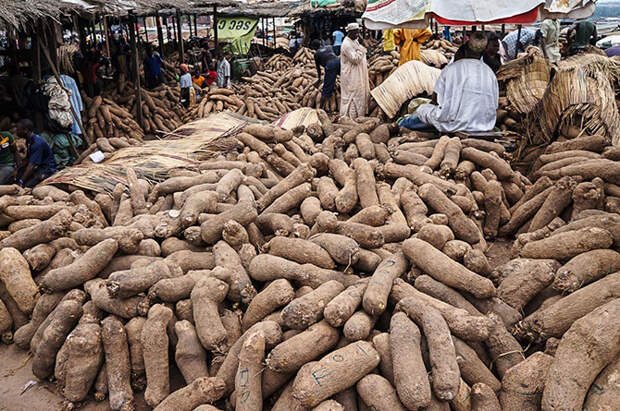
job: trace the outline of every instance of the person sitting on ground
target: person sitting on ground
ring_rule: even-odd
[[[200,88],[202,88],[206,81],[205,77],[202,75],[198,66],[194,67],[194,72],[192,76],[192,81],[194,85]]]
[[[0,185],[8,184],[8,178],[15,170],[15,163],[16,147],[13,135],[9,132],[0,132]]]
[[[11,176],[11,179],[15,179],[16,184],[26,187],[31,188],[52,175],[56,172],[56,166],[53,153],[47,142],[41,137],[34,133],[34,126],[31,120],[27,119],[22,119],[17,123],[16,132],[17,136],[25,139],[27,147],[27,152],[24,164],[20,164],[19,169],[15,170]]]
[[[493,129],[496,122],[496,114],[499,98],[499,90],[497,78],[489,66],[480,60],[482,53],[486,48],[488,41],[485,35],[480,32],[474,32],[463,49],[462,53],[457,55],[454,63],[448,65],[441,73],[436,83],[431,104],[423,104],[418,108],[416,113],[402,120],[399,125],[415,130],[420,130],[432,127],[443,133],[448,133],[460,131],[467,132],[485,132]]]
[[[332,46],[325,46],[321,47],[319,39],[314,39],[311,44],[311,49],[315,50],[314,58],[317,71],[318,78],[314,86],[318,88],[321,81],[321,67],[325,67],[325,75],[323,83],[323,87],[321,93],[321,100],[320,104],[321,108],[324,108],[327,101],[332,95],[334,91],[337,77],[340,73],[340,60],[335,53]]]
[[[220,88],[230,88],[230,82],[231,70],[230,65],[222,51],[218,52],[217,69],[217,86]]]
[[[181,103],[186,107],[188,107],[190,103],[190,88],[192,88],[192,77],[186,64],[181,64],[180,69],[182,74],[180,77],[179,81],[181,93]]]

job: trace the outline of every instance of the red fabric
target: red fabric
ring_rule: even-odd
[[[204,75],[206,84],[209,85],[211,85],[217,78],[217,73],[214,71],[209,71]]]
[[[487,24],[501,24],[505,23],[520,24],[528,24],[532,23],[536,21],[538,16],[538,7],[537,7],[528,12],[513,16],[497,20],[491,21],[482,22],[462,21],[446,19],[433,13],[427,14],[435,18],[439,24],[447,25],[452,26],[465,26]]]

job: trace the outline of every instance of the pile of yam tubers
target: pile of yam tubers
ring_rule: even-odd
[[[342,119],[335,123],[319,110],[320,123],[287,131],[268,124],[248,124],[236,134],[240,149],[200,163],[199,170],[180,170],[153,185],[139,169],[127,169],[128,186],[118,184],[112,193],[86,193],[76,187],[39,186],[28,192],[16,186],[0,186],[0,331],[3,341],[32,352],[32,373],[41,380],[54,380],[69,409],[91,399],[108,400],[111,410],[134,410],[136,393],[143,391],[147,405],[157,410],[457,410],[537,410],[612,409],[618,401],[615,377],[620,366],[620,279],[619,150],[590,137],[550,145],[530,179],[511,169],[503,146],[493,142],[402,132],[394,124],[380,124],[376,118]],[[513,241],[512,255],[492,267],[488,254],[494,240]],[[184,383],[170,378],[179,369]]]

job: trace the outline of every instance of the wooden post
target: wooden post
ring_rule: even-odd
[[[277,47],[276,37],[277,37],[275,21],[275,17],[272,18],[273,28],[273,49],[275,50]]]
[[[111,56],[110,51],[110,39],[109,35],[107,18],[105,15],[103,18],[105,35],[106,49],[108,58],[112,57]]]
[[[137,118],[138,124],[144,128],[143,121],[142,102],[141,93],[140,77],[138,67],[139,67],[138,52],[136,44],[136,36],[134,30],[130,30],[130,44],[133,62],[132,62],[134,78],[134,87],[137,100]],[[129,11],[130,26],[133,27],[136,19],[132,11]]]
[[[149,43],[149,40],[147,26],[147,17],[143,17],[144,28],[145,38],[146,39],[145,42],[148,43]]]
[[[515,48],[515,54],[514,58],[516,59],[519,53],[520,48],[520,41],[521,37],[522,25],[520,24],[518,25],[517,44]]]
[[[76,16],[74,16],[73,20],[76,31],[78,32],[79,42],[80,51],[84,57],[86,54],[86,34],[85,32],[83,23],[80,17]]]
[[[502,24],[501,27],[502,34],[505,34],[505,24]]]
[[[156,22],[158,39],[160,56],[161,55],[163,59],[164,57],[164,43],[163,32],[161,22],[158,11],[157,13],[157,10],[155,16]]]
[[[198,37],[199,37],[198,33],[197,22],[198,15],[196,14],[192,15],[194,16],[194,26],[195,36]]]
[[[40,83],[42,79],[41,60],[40,55],[40,48],[41,50],[39,36],[36,31],[32,33],[32,54],[33,60],[32,60],[34,71],[33,70],[35,81],[38,83]]]
[[[265,19],[263,16],[261,19],[263,35],[263,47],[267,48],[266,47],[267,35],[267,32],[265,24]]]
[[[180,12],[177,8],[176,10],[177,25],[178,35],[177,37],[178,39],[179,55],[180,59],[179,58],[180,63],[184,63],[184,49],[182,31],[182,25]]]
[[[213,7],[213,25],[214,33],[215,49],[217,53],[219,50],[218,29],[218,22],[217,7],[215,4]]]
[[[463,26],[463,39],[462,43],[464,44],[466,40],[467,30],[466,31],[466,26]]]

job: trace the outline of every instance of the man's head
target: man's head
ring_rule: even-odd
[[[481,32],[472,32],[469,39],[466,43],[466,46],[464,50],[464,58],[480,59],[482,54],[486,48],[488,43],[487,37]]]
[[[198,66],[195,66],[194,71],[194,75],[197,77],[199,77],[201,73],[200,74],[200,70]]]
[[[180,69],[183,74],[188,73],[189,69],[187,65],[185,64],[181,64],[180,67]]]
[[[499,53],[499,38],[496,33],[492,32],[489,32],[487,36],[488,42],[486,49],[486,53],[490,55],[495,55]]]
[[[222,50],[218,51],[217,56],[217,60],[220,61],[224,60],[225,56],[225,54]]]
[[[29,119],[24,118],[18,121],[15,132],[18,136],[22,138],[29,139],[32,134],[34,130],[34,126],[33,122]]]
[[[347,37],[352,38],[350,39],[355,40],[359,37],[360,31],[360,27],[358,23],[349,23],[346,28],[347,33]]]
[[[314,39],[310,44],[310,48],[313,50],[317,50],[319,49],[321,44],[320,40],[316,39]]]

